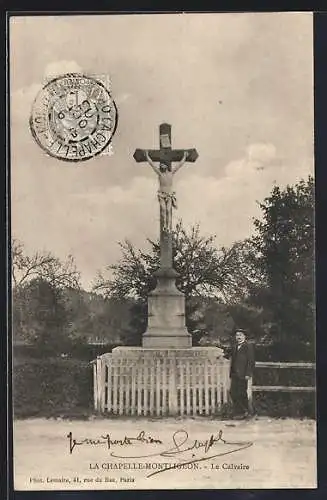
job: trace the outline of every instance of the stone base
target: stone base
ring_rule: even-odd
[[[182,348],[192,348],[192,336],[188,333],[180,335],[175,335],[170,332],[162,332],[162,334],[157,336],[148,332],[143,335],[142,340],[142,346],[145,348],[173,348],[177,349]]]
[[[126,347],[121,346],[113,349],[111,353],[104,354],[98,357],[94,366],[95,387],[94,391],[95,403],[95,408],[102,412],[106,411],[115,415],[172,416],[187,416],[215,414],[222,404],[228,403],[229,373],[230,362],[224,358],[222,350],[216,347],[162,348]]]
[[[178,348],[171,348],[167,347],[159,348],[150,348],[126,346],[119,346],[112,349],[111,356],[118,356],[136,360],[147,358],[165,357],[167,358],[171,357],[178,358],[200,358],[204,360],[208,360],[213,361],[224,357],[224,351],[220,348],[212,346],[200,347]],[[105,354],[101,356],[106,356]]]

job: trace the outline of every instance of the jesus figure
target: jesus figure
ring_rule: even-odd
[[[186,160],[187,152],[184,152],[184,155],[181,161],[173,168],[168,167],[165,163],[160,163],[160,167],[156,166],[150,157],[148,151],[145,151],[146,159],[157,175],[159,179],[159,183],[158,198],[160,206],[160,215],[162,223],[162,230],[165,232],[172,232],[172,207],[176,209],[177,207],[176,195],[173,189],[173,175],[182,167]]]

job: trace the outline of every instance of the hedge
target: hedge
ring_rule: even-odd
[[[255,414],[263,416],[278,417],[307,418],[315,418],[316,414],[315,392],[293,392],[295,393],[287,392],[254,392],[254,410]]]
[[[93,407],[93,370],[89,362],[73,359],[50,358],[46,360],[42,359],[15,360],[13,368],[13,400],[14,406],[13,411],[15,417],[49,416],[82,416],[91,412]]]

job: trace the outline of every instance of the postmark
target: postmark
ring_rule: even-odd
[[[75,73],[71,73],[56,77],[46,84],[37,95],[33,104],[30,120],[30,129],[36,142],[47,154],[64,161],[77,162],[88,160],[105,151],[109,146],[117,126],[117,108],[109,90],[102,82],[93,77]]]

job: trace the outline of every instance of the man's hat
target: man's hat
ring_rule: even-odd
[[[247,331],[241,328],[236,328],[234,334],[239,333],[243,333],[246,337],[247,335]]]

